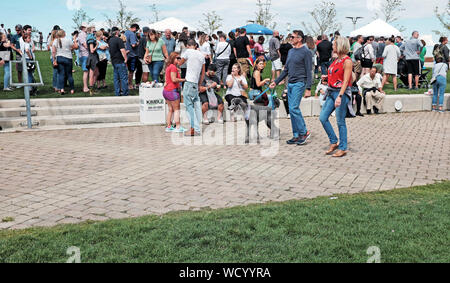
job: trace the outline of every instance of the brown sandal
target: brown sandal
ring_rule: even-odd
[[[336,152],[333,156],[334,157],[342,157],[346,155],[348,153],[345,151],[340,150]]]
[[[330,155],[332,153],[338,148],[338,144],[332,144],[329,149],[326,153],[326,155]]]

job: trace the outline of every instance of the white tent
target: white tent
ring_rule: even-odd
[[[427,46],[429,46],[433,47],[435,44],[434,39],[433,41],[432,35],[423,35],[418,38],[425,41]]]
[[[180,32],[182,31],[183,27],[188,27],[190,31],[196,29],[194,29],[188,24],[178,19],[173,17],[169,17],[161,21],[148,25],[149,28],[154,29],[157,31],[163,31],[166,29],[171,29],[171,31],[175,31]],[[144,26],[143,24],[142,27]]]
[[[393,35],[396,36],[400,36],[402,35],[400,31],[394,27],[390,25],[384,21],[380,19],[378,19],[365,26],[350,33],[350,36],[354,37],[358,35],[367,36],[372,36],[379,37],[383,36],[385,37],[389,37]]]

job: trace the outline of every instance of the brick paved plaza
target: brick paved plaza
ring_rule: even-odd
[[[0,228],[18,229],[37,226],[51,226],[64,223],[75,223],[87,220],[105,220],[115,218],[123,218],[185,210],[213,209],[273,201],[281,201],[328,196],[341,193],[354,193],[393,189],[434,183],[439,180],[450,180],[450,113],[423,113],[393,114],[347,119],[349,130],[349,155],[338,160],[323,154],[328,149],[328,141],[317,117],[305,119],[312,136],[307,146],[289,146],[284,142],[291,137],[290,120],[280,120],[281,140],[273,153],[266,154],[267,145],[197,145],[186,145],[191,139],[165,133],[162,127],[151,126],[76,130],[40,131],[0,134],[0,220],[11,216],[15,221],[0,223]],[[225,123],[225,127],[244,126],[243,122]],[[195,144],[201,144],[201,138],[196,138]],[[331,122],[336,129],[334,118]]]

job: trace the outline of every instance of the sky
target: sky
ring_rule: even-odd
[[[13,29],[14,25],[18,23],[31,25],[48,34],[56,23],[66,30],[73,31],[72,17],[76,9],[81,8],[86,11],[90,17],[94,18],[99,28],[103,25],[105,14],[112,17],[118,9],[118,0],[15,0],[13,1],[3,1],[1,10],[9,12],[0,13],[0,22],[5,24],[5,27]],[[199,27],[199,21],[204,18],[203,13],[214,11],[223,19],[223,24],[220,30],[227,31],[239,26],[245,25],[250,20],[254,20],[256,9],[256,0],[141,0],[123,0],[128,9],[141,19],[143,23],[150,22],[152,15],[150,6],[155,3],[158,8],[160,20],[169,17],[176,17],[195,27]],[[433,11],[435,6],[445,7],[448,0],[403,0],[405,11],[400,15],[400,19],[392,24],[396,26],[403,26],[407,29],[403,34],[405,38],[409,38],[412,31],[417,29],[421,35],[432,34],[432,30],[441,30],[442,28]],[[272,4],[272,12],[277,23],[277,29],[283,34],[287,33],[288,22],[292,29],[304,29],[301,22],[313,22],[309,13],[320,0],[274,0]],[[382,0],[329,0],[336,4],[338,22],[342,23],[341,35],[347,35],[354,29],[351,20],[344,18],[348,16],[360,16],[365,17],[357,23],[357,29],[374,20],[374,15]],[[439,38],[433,34],[433,38],[436,43]]]

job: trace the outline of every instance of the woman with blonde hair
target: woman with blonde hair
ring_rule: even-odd
[[[205,57],[205,70],[207,70],[209,65],[211,62],[211,46],[209,41],[210,39],[208,35],[206,34],[202,34],[199,41],[200,50]]]
[[[57,40],[54,41],[52,47],[52,52],[53,66],[58,68],[58,89],[60,90],[60,94],[63,95],[65,94],[64,88],[64,84],[65,78],[67,78],[71,90],[71,94],[74,94],[74,81],[72,75],[73,62],[72,51],[78,48],[78,44],[71,39],[66,37],[66,34],[64,30],[59,30],[57,33]]]
[[[326,94],[326,100],[323,106],[320,116],[320,120],[331,144],[329,149],[326,153],[327,155],[332,154],[335,150],[339,149],[332,157],[344,157],[347,153],[347,129],[345,121],[347,112],[348,110],[353,117],[354,115],[351,101],[352,71],[352,61],[348,55],[350,48],[349,40],[343,37],[338,37],[333,42],[333,50],[338,56],[336,60],[332,63],[328,69],[328,88]],[[329,118],[334,110],[336,113],[336,118],[339,131],[339,141],[329,120]]]
[[[225,98],[229,106],[230,104],[231,106],[231,100],[234,98],[239,97],[245,101],[245,103],[247,103],[247,99],[245,91],[248,87],[246,79],[242,74],[242,71],[239,63],[237,63],[232,66],[232,71],[230,75],[228,75],[226,80],[227,90]]]
[[[48,43],[47,48],[49,52],[50,50],[50,58],[52,65],[53,66],[54,66],[53,61],[52,54],[51,50],[52,51],[53,42],[57,39],[57,34],[58,30],[53,30],[51,33],[49,42]],[[57,67],[53,67],[53,79],[52,81],[55,92],[59,92],[58,85],[58,69]]]

